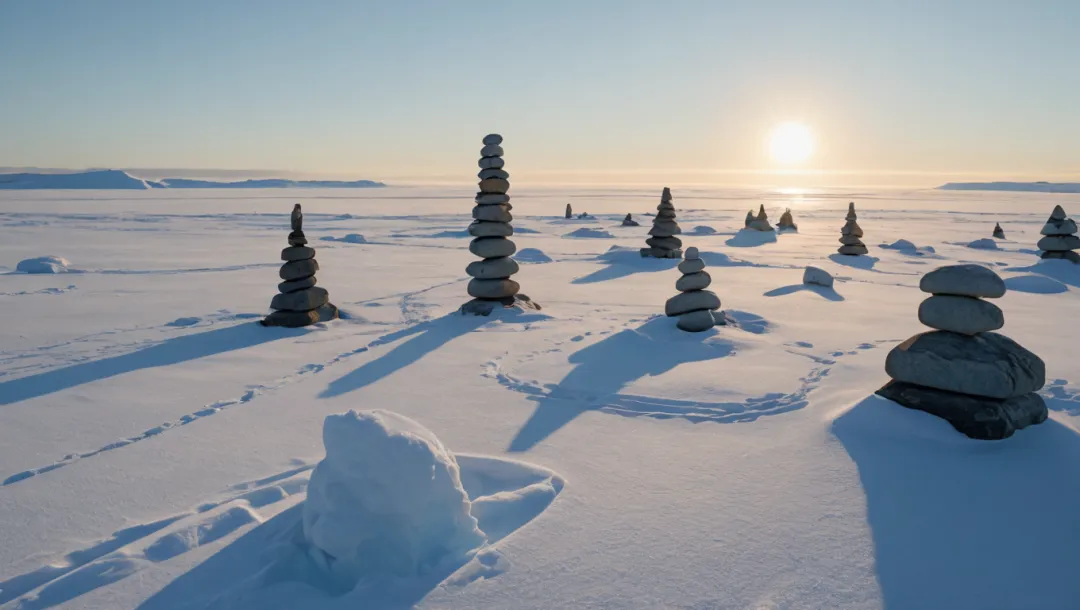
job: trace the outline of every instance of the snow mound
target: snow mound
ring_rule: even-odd
[[[351,587],[368,575],[390,575],[407,578],[421,576],[449,562],[461,561],[484,543],[485,537],[470,512],[471,502],[462,484],[456,459],[430,431],[406,417],[380,410],[359,413],[351,410],[345,414],[327,416],[322,433],[327,456],[313,470],[303,508],[303,533],[313,558],[340,586]]]
[[[908,240],[904,239],[900,239],[890,244],[881,244],[880,248],[895,250],[907,254],[915,255],[934,254],[935,252],[934,248],[929,246],[920,247]]]
[[[999,249],[995,240],[988,238],[981,238],[967,244],[967,248],[990,250],[997,250]]]
[[[513,257],[518,263],[548,263],[552,262],[552,259],[539,249],[533,248],[523,248],[516,253]]]
[[[587,228],[581,228],[564,235],[564,237],[575,238],[614,238],[614,235],[609,232],[602,230]]]
[[[54,274],[71,272],[69,261],[61,257],[53,256],[44,256],[23,260],[18,263],[16,267],[17,272],[32,274]]]
[[[700,236],[707,235],[713,235],[717,233],[716,229],[712,227],[703,225],[699,225],[694,227],[689,231],[684,234],[687,235],[696,235]]]
[[[368,243],[366,239],[363,235],[355,233],[351,233],[340,238],[336,238],[332,236],[326,236],[321,238],[322,241],[332,241],[359,244],[364,244]]]
[[[1065,284],[1055,279],[1039,275],[1027,274],[1004,279],[1007,290],[1037,294],[1057,294],[1066,292],[1070,289]]]

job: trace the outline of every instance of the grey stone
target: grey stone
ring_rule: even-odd
[[[509,179],[509,173],[502,169],[489,168],[487,169],[482,169],[478,174],[478,178],[482,180],[492,178]]]
[[[697,273],[705,269],[706,265],[704,261],[700,259],[692,259],[687,256],[687,259],[682,261],[678,264],[678,270],[685,274]]]
[[[510,198],[506,193],[477,193],[477,194],[474,200],[477,205],[494,205],[509,204]]]
[[[673,220],[676,218],[676,214],[674,210],[659,210],[655,215],[657,219],[669,220]]]
[[[673,250],[666,250],[658,248],[646,247],[639,250],[641,257],[670,258],[677,259],[682,258],[682,253],[681,249]]]
[[[510,223],[513,218],[510,212],[511,207],[507,204],[501,204],[499,205],[478,205],[473,207],[472,214],[473,218],[477,220]]]
[[[755,221],[755,217],[753,213],[750,209],[747,213],[744,223],[744,228],[750,228],[751,224]]]
[[[1037,393],[1028,393],[1006,399],[997,399],[975,396],[936,389],[909,383],[892,381],[875,393],[908,408],[923,411],[946,420],[959,432],[971,438],[982,440],[998,440],[1008,438],[1017,430],[1044,422],[1049,413],[1044,400]]]
[[[670,316],[674,316],[698,310],[712,310],[719,309],[721,305],[719,297],[713,292],[706,290],[685,292],[668,299],[665,305],[665,315]]]
[[[850,202],[849,207],[847,213],[845,217],[846,220],[852,221],[857,219],[857,215],[855,210],[855,206],[854,202]]]
[[[679,238],[673,237],[652,237],[645,240],[649,246],[668,250],[672,250],[681,248],[682,242]]]
[[[999,223],[996,223],[992,234],[993,237],[999,239],[1005,239],[1005,234]]]
[[[1005,295],[1006,289],[1004,281],[992,270],[979,265],[968,264],[942,266],[921,277],[919,288],[925,293],[989,298],[997,298]]]
[[[838,241],[843,245],[860,246],[865,245],[858,236],[851,235],[842,235]]]
[[[685,274],[678,279],[675,286],[676,290],[683,292],[698,290],[702,290],[709,287],[711,283],[711,276],[705,271],[701,271],[695,273]]]
[[[778,223],[778,228],[788,230],[797,230],[797,226],[794,222],[790,210],[784,210],[786,211],[782,214]]]
[[[460,308],[460,312],[464,315],[478,315],[487,316],[498,310],[511,309],[516,309],[524,311],[537,310],[542,310],[541,306],[537,303],[533,301],[527,296],[521,293],[504,299],[483,299],[475,298],[466,303]]]
[[[510,240],[500,237],[486,237],[473,239],[470,243],[469,250],[474,254],[482,258],[495,258],[511,256],[516,252],[516,245]]]
[[[478,279],[474,278],[468,283],[467,290],[469,295],[476,298],[495,299],[511,297],[517,293],[520,289],[520,285],[516,281],[509,279]]]
[[[748,229],[761,232],[771,232],[775,230],[767,221],[759,218],[755,218],[749,225]]]
[[[1062,252],[1048,251],[1042,253],[1041,258],[1044,259],[1060,259],[1067,260],[1073,263],[1080,264],[1080,253],[1073,251],[1064,251]]]
[[[303,231],[292,231],[288,236],[287,240],[290,246],[300,246],[305,245],[309,242],[303,232]]]
[[[1004,324],[1004,316],[1002,310],[992,303],[974,297],[946,295],[932,295],[921,303],[918,312],[920,323],[935,329],[970,335],[1001,329]]]
[[[843,245],[838,248],[838,253],[845,255],[865,255],[869,252],[865,246],[849,245]]]
[[[672,195],[669,187],[664,187],[662,192],[661,201],[664,202],[670,202],[672,199]]]
[[[317,281],[316,276],[310,276],[308,277],[291,281],[282,282],[278,284],[278,289],[280,293],[288,293],[309,288],[316,285]]]
[[[301,232],[302,230],[303,215],[302,213],[301,204],[296,203],[290,215],[290,222],[291,230],[295,232]]]
[[[1046,223],[1040,232],[1043,236],[1066,235],[1074,235],[1078,232],[1076,223],[1072,218],[1059,221],[1050,221]]]
[[[700,258],[700,250],[696,247],[690,247],[686,249],[685,256],[685,260],[694,260]]]
[[[499,134],[489,134],[483,138],[482,143],[486,146],[492,145],[496,146],[501,144],[503,140],[502,136]]]
[[[677,223],[671,220],[657,219],[648,233],[650,235],[658,237],[670,237],[681,234],[681,229]]]
[[[1049,251],[1064,251],[1080,249],[1080,239],[1074,235],[1064,235],[1062,236],[1047,236],[1043,237],[1038,241],[1037,246],[1040,250]]]
[[[260,322],[263,326],[300,327],[306,326],[320,322],[332,320],[339,317],[339,310],[332,304],[328,303],[316,309],[302,312],[290,311],[274,311]]]
[[[859,226],[857,222],[852,221],[847,223],[842,227],[841,231],[842,235],[852,235],[856,237],[863,237],[864,233],[860,226]]]
[[[689,332],[701,332],[714,328],[715,322],[713,311],[708,309],[695,311],[677,316],[676,326],[681,330]]]
[[[622,222],[622,226],[640,226],[638,222],[634,221],[630,213],[627,213],[625,217]]]
[[[494,168],[500,168],[504,167],[505,160],[500,157],[482,157],[478,163],[479,167],[483,169]]]
[[[475,221],[469,225],[468,230],[469,234],[475,237],[508,237],[513,234],[513,228],[510,224],[505,222],[483,221]]]
[[[1056,205],[1052,212],[1050,216],[1050,220],[1056,220],[1060,221],[1065,220],[1067,216],[1064,210],[1060,205]]]
[[[820,285],[826,287],[832,287],[834,284],[834,278],[826,271],[817,267],[811,266],[807,266],[804,271],[803,280],[803,284],[811,284]]]
[[[1018,396],[1041,389],[1045,382],[1045,365],[1040,358],[1005,336],[991,331],[970,336],[946,331],[932,331],[914,336],[891,350],[886,359],[885,371],[892,379],[948,391],[1002,399]]]
[[[573,217],[573,213],[571,204],[567,202],[565,210],[565,217],[566,219],[570,219]]]
[[[271,309],[277,310],[294,311],[307,311],[318,308],[329,302],[328,290],[317,286],[302,290],[288,293],[281,293],[274,296],[271,303]]]
[[[514,259],[507,257],[499,257],[497,258],[490,258],[470,263],[466,269],[466,273],[473,278],[482,279],[497,279],[508,278],[519,271],[519,265]]]
[[[281,260],[286,261],[294,261],[311,259],[315,257],[315,250],[312,248],[304,246],[294,246],[283,249],[281,253]]]
[[[506,194],[510,186],[508,180],[497,178],[490,178],[479,181],[480,192],[485,193]]]
[[[481,157],[502,157],[504,154],[504,150],[500,145],[494,144],[484,145],[481,151]]]
[[[313,259],[306,259],[308,260],[294,261],[286,263],[279,269],[279,277],[283,280],[289,281],[302,279],[313,275],[318,271],[319,267],[317,260]]]

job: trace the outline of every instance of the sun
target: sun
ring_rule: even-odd
[[[810,157],[814,149],[813,135],[806,125],[796,122],[787,122],[779,125],[773,130],[769,139],[769,150],[774,160],[783,164],[793,164],[802,162]]]

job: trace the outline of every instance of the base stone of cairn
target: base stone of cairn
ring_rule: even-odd
[[[640,226],[640,223],[632,219],[632,216],[629,212],[622,221],[621,226],[628,227],[635,227]]]
[[[1061,205],[1056,205],[1049,219],[1040,232],[1043,237],[1039,240],[1037,247],[1044,252],[1040,255],[1042,259],[1058,259],[1067,260],[1076,264],[1080,264],[1080,254],[1075,251],[1080,248],[1080,239],[1076,236],[1077,226],[1075,221],[1067,217]]]
[[[797,231],[798,227],[794,222],[790,209],[786,209],[784,213],[781,216],[777,226],[777,231]]]
[[[919,289],[931,294],[919,307],[919,321],[936,330],[916,335],[894,348],[887,356],[885,369],[892,380],[876,393],[907,408],[924,411],[945,419],[958,431],[972,438],[984,440],[997,440],[1009,437],[1017,430],[1046,421],[1048,411],[1043,399],[1036,393],[1045,383],[1045,365],[1041,359],[1006,336],[993,332],[1003,326],[1004,318],[1000,308],[982,299],[1003,297],[1006,290],[1004,281],[992,270],[976,265],[953,265],[936,269],[922,278]]]
[[[281,251],[281,259],[285,262],[280,269],[279,277],[284,281],[278,284],[279,293],[272,298],[271,307],[274,311],[260,322],[265,326],[302,327],[324,321],[335,319],[339,316],[338,309],[330,303],[328,291],[324,288],[316,286],[315,274],[319,268],[313,248],[307,246],[307,240],[302,230],[302,213],[300,204],[295,204],[291,217],[291,232],[288,237],[289,246]]]
[[[671,191],[668,187],[664,187],[660,203],[657,208],[658,211],[653,221],[653,225],[649,232],[650,238],[645,241],[649,247],[640,249],[641,257],[670,258],[682,258],[682,241],[676,236],[681,234],[681,229],[676,221],[676,214],[672,199]]]
[[[1005,235],[1003,230],[999,223],[996,223],[992,233],[992,237],[998,239],[1005,239]]]
[[[748,224],[747,228],[762,232],[771,232],[775,230],[769,222],[767,215],[762,204],[756,217]]]
[[[865,245],[861,240],[864,234],[862,229],[858,226],[854,202],[850,202],[845,224],[841,230],[842,235],[839,240],[842,245],[837,251],[843,255],[866,255],[868,251]]]
[[[665,314],[670,317],[677,317],[676,327],[688,332],[703,332],[718,324],[726,324],[723,316],[716,314],[721,305],[719,297],[707,289],[711,283],[711,277],[705,270],[705,263],[700,257],[697,247],[689,247],[686,252],[686,259],[679,263],[678,268],[682,275],[676,283],[676,289],[681,293],[665,302]]]
[[[461,313],[485,316],[500,308],[515,307],[526,309],[540,309],[528,297],[519,293],[520,285],[510,278],[519,271],[518,263],[511,257],[516,251],[516,245],[509,238],[513,233],[509,188],[509,174],[504,168],[502,137],[496,133],[484,137],[479,163],[479,187],[472,215],[474,220],[468,227],[469,234],[474,237],[469,246],[470,252],[482,259],[469,264],[465,272],[472,278],[467,287],[468,294],[474,298],[461,307]]]

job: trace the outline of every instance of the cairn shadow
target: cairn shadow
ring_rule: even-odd
[[[576,367],[545,396],[535,398],[538,406],[509,444],[508,452],[525,452],[572,421],[583,412],[601,408],[603,404],[587,404],[615,394],[641,377],[661,375],[682,364],[722,358],[734,354],[734,344],[728,341],[706,343],[705,339],[716,336],[716,329],[700,333],[685,333],[674,329],[674,324],[669,318],[657,317],[637,328],[624,330],[576,352],[568,358]],[[671,337],[675,333],[673,340],[665,340],[665,336]]]
[[[1023,430],[1003,441],[975,441],[958,434],[947,422],[921,412],[909,410],[877,396],[869,396],[834,422],[832,430],[856,465],[867,500],[867,515],[874,547],[876,573],[886,609],[931,608],[1062,608],[1080,598],[1080,580],[1075,578],[1075,566],[1080,565],[1080,521],[1080,434],[1054,420]]]
[[[585,276],[573,279],[571,284],[587,284],[613,280],[641,273],[654,273],[674,269],[680,261],[679,259],[661,259],[649,257],[641,257],[640,261],[628,262],[622,260],[610,262],[604,267]],[[641,256],[635,253],[634,256]]]
[[[734,236],[725,241],[725,244],[730,247],[756,247],[777,242],[776,231],[759,231],[751,229],[741,229]]]
[[[286,338],[299,336],[308,333],[308,329],[267,328],[255,323],[245,323],[172,338],[157,344],[122,355],[65,367],[0,383],[0,405],[8,405],[43,396],[89,383],[141,370],[168,366],[217,354],[248,348]]]
[[[818,285],[798,284],[780,287],[766,292],[762,296],[770,297],[774,297],[787,295],[805,291],[814,293],[830,301],[839,302],[846,299],[833,288]]]
[[[834,263],[857,269],[868,270],[872,270],[880,258],[864,255],[846,255],[835,253],[828,257]]]
[[[1080,265],[1075,264],[1065,260],[1040,260],[1033,265],[1026,267],[1008,267],[1004,271],[1017,272],[1027,272],[1044,276],[1070,286],[1080,288]]]

